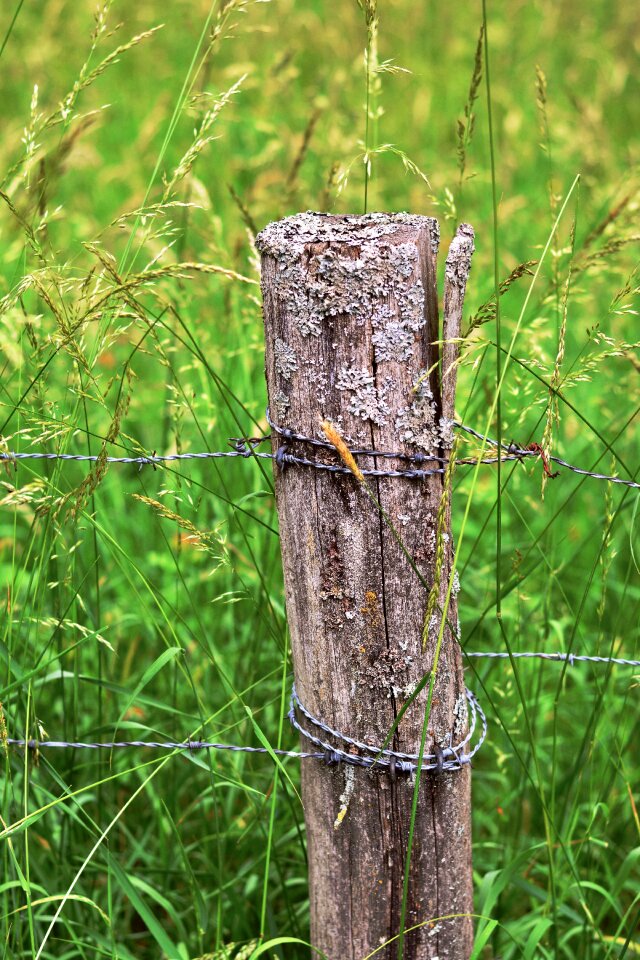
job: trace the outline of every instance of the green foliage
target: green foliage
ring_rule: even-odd
[[[96,464],[7,462],[0,480],[1,737],[169,739],[196,737],[240,743],[294,744],[283,723],[289,662],[271,474],[256,462],[214,461],[152,471],[108,466],[106,455],[221,449],[229,437],[266,427],[258,272],[253,236],[266,222],[301,209],[403,209],[440,217],[444,244],[460,219],[475,225],[477,250],[468,292],[458,405],[460,417],[482,431],[495,398],[496,318],[502,324],[502,434],[524,445],[535,440],[572,462],[630,477],[637,469],[638,285],[639,88],[633,4],[492,1],[487,8],[500,248],[498,290],[493,281],[492,198],[480,11],[395,0],[335,5],[325,0],[114,2],[14,3],[0,12],[0,83],[4,120],[0,151],[0,429],[3,449],[95,454]],[[309,956],[303,825],[295,763],[237,754],[169,756],[59,752],[26,758],[4,750],[1,806],[3,957],[212,959]],[[638,685],[628,671],[522,663],[472,663],[468,681],[489,710],[490,738],[474,763],[474,857],[479,959],[617,957],[639,953]],[[469,649],[539,649],[639,657],[637,494],[569,476],[546,481],[539,462],[503,467],[501,491],[491,468],[454,477],[453,513],[460,553],[462,637]],[[501,504],[502,580],[495,586],[497,494]],[[560,215],[577,173],[581,181]],[[460,459],[473,451],[461,438]]]

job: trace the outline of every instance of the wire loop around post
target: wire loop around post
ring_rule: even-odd
[[[290,704],[289,717],[294,728],[321,751],[304,752],[277,748],[255,747],[203,741],[137,741],[89,742],[2,738],[0,744],[35,751],[45,748],[58,748],[100,750],[114,750],[124,748],[160,749],[170,751],[218,750],[239,753],[267,754],[298,759],[316,759],[332,765],[343,763],[353,766],[361,766],[386,772],[393,778],[400,772],[411,774],[417,767],[418,756],[386,750],[362,743],[335,730],[316,718],[303,706],[293,688]],[[441,749],[443,755],[426,755],[423,759],[423,769],[459,769],[474,757],[487,736],[487,719],[475,695],[467,688],[466,693],[471,719],[469,733],[460,744],[453,745],[451,732],[448,745]],[[640,660],[568,653],[485,651],[462,651],[467,658],[506,659],[540,659],[556,662],[566,662],[571,666],[583,662],[640,667]],[[305,730],[294,716],[296,708],[313,725],[346,745],[364,752],[364,757],[335,747]],[[463,751],[474,736],[478,717],[482,727],[479,739],[467,754]]]
[[[292,688],[289,715],[292,726],[309,742],[345,764],[384,771],[394,775],[398,772],[411,775],[417,770],[419,758],[418,754],[410,754],[371,745],[338,731],[311,714],[301,702],[294,684]],[[422,770],[439,773],[459,770],[465,765],[469,764],[482,745],[487,735],[487,722],[485,714],[472,691],[466,688],[465,693],[469,707],[470,721],[468,735],[459,743],[453,746],[451,733],[448,746],[437,746],[435,754],[425,754],[422,758]],[[298,721],[296,712],[300,713],[308,723],[337,741],[345,748],[337,747],[311,732]],[[481,731],[475,746],[466,751],[474,736],[479,718],[481,726]],[[355,754],[349,747],[360,752]]]

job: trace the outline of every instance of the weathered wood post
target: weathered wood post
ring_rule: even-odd
[[[443,334],[439,332],[436,268],[439,228],[432,218],[402,214],[339,216],[304,213],[271,224],[259,235],[266,338],[266,371],[271,415],[276,424],[302,435],[322,440],[321,419],[335,424],[350,447],[445,457],[451,448],[457,350],[462,304],[473,246],[473,230],[462,224],[447,256]],[[381,745],[401,707],[432,666],[440,618],[435,616],[423,651],[422,634],[428,594],[375,504],[354,476],[281,463],[275,470],[287,607],[297,691],[306,710],[336,730],[373,745]],[[332,960],[359,960],[398,934],[413,787],[411,776],[307,760],[301,774],[308,841],[312,942]],[[455,771],[430,771],[422,775],[411,862],[406,929],[422,924],[404,937],[405,960],[466,960],[472,946],[472,898],[469,765]],[[400,477],[367,478],[368,487],[384,509],[429,588],[436,577],[436,528],[444,481],[441,473],[419,479]],[[461,741],[467,730],[467,706],[460,648],[449,625],[441,650],[425,752]],[[417,755],[427,699],[424,689],[404,716],[390,746],[394,750]],[[328,463],[341,463],[332,451],[288,439],[288,453]],[[451,570],[452,547],[447,517],[439,597],[442,607]],[[406,471],[414,462],[358,456],[359,467]],[[454,589],[447,617],[450,625],[458,623]],[[375,956],[396,960],[396,941]],[[281,448],[285,438],[274,432],[274,450]]]

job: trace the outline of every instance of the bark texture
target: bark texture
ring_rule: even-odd
[[[319,421],[330,419],[350,446],[442,456],[451,446],[460,315],[473,244],[472,228],[462,225],[452,245],[446,265],[444,332],[439,333],[436,269],[438,226],[434,219],[404,214],[335,217],[306,212],[269,225],[259,236],[266,338],[266,370],[271,413],[276,422],[299,433],[323,439]],[[440,617],[435,617],[423,652],[421,635],[428,594],[376,508],[355,478],[298,466],[275,470],[287,606],[297,690],[307,709],[333,727],[372,744],[381,744],[399,711],[432,664]],[[333,960],[358,960],[398,935],[413,784],[408,777],[309,762],[302,767],[302,789],[308,840],[312,943]],[[405,936],[406,960],[465,960],[472,950],[471,918],[437,919],[472,912],[469,766],[461,771],[422,776],[411,866],[406,928],[423,924]],[[429,587],[435,578],[437,517],[443,489],[441,474],[422,480],[380,478],[367,483],[390,518]],[[453,630],[447,627],[440,657],[426,750],[459,742],[467,732],[467,712],[461,655]],[[418,753],[426,696],[423,690],[405,716],[392,742],[393,750]],[[451,569],[452,544],[447,530],[439,598],[444,601]],[[333,453],[290,442],[289,452],[336,463]],[[360,456],[359,467],[407,468],[402,460],[373,460]],[[398,957],[395,941],[375,955],[382,960]],[[447,619],[457,625],[456,588]],[[439,358],[436,340],[447,340]]]

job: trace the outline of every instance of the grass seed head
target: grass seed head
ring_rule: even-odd
[[[363,475],[346,443],[334,425],[329,420],[321,420],[321,427],[327,439],[335,448],[342,461],[360,482],[364,482],[364,475]]]

